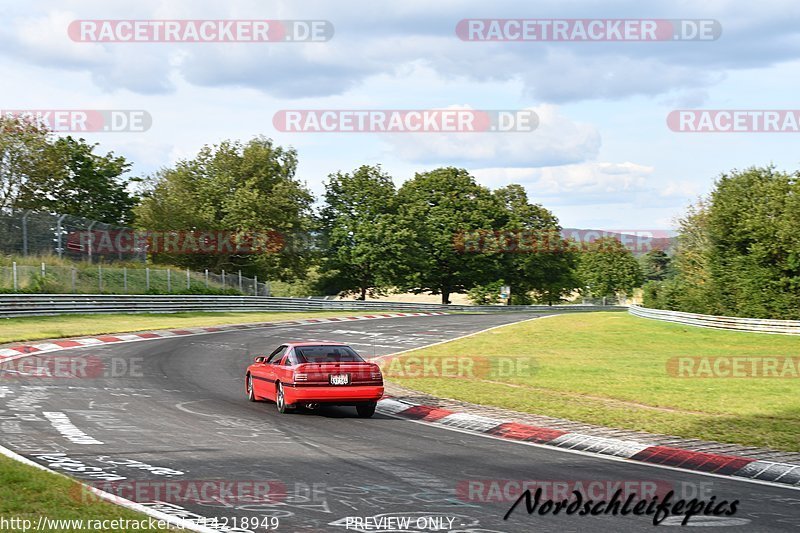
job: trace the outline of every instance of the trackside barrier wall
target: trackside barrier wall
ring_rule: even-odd
[[[768,333],[781,334],[800,335],[800,321],[796,320],[755,319],[751,318],[730,317],[706,315],[647,308],[636,305],[631,305],[628,312],[635,316],[652,319],[702,327],[721,329]]]
[[[619,306],[573,305],[545,306],[480,306],[425,304],[402,302],[363,301],[244,296],[175,295],[95,295],[21,294],[17,295],[0,295],[0,317],[12,317],[88,313],[166,313],[192,311],[352,311],[388,310],[409,311],[444,311],[457,312],[461,311],[484,312],[525,312],[606,311],[627,309]]]

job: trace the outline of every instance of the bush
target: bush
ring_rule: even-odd
[[[475,305],[491,305],[499,303],[500,299],[500,291],[503,285],[503,280],[483,285],[479,285],[472,288],[467,292],[468,299]]]

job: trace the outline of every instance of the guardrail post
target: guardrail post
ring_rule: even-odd
[[[125,267],[123,267],[123,288],[125,293],[127,293],[127,288],[128,290],[127,283],[127,268]]]
[[[224,290],[225,286],[225,278],[226,280],[225,271],[223,268],[221,275],[222,283],[222,287]]]
[[[91,264],[92,261],[92,250],[94,241],[94,237],[92,233],[92,229],[96,222],[97,221],[92,221],[92,223],[88,226],[87,230],[88,244],[88,259]]]
[[[42,262],[41,265],[41,275],[43,279],[46,275],[46,266],[44,262]]]
[[[62,238],[62,223],[64,219],[67,215],[63,214],[57,219],[57,246],[58,244],[57,251],[58,257],[61,258],[63,253]]]
[[[12,273],[13,287],[14,291],[18,291],[18,285],[17,268],[17,264],[16,262],[12,262]]]
[[[27,218],[29,213],[27,210],[23,215],[21,220],[22,224],[23,255],[26,256],[28,255],[28,235]]]
[[[254,277],[254,296],[258,296],[258,278],[256,274]]]
[[[167,271],[167,287],[168,293],[171,293],[171,269],[168,268]]]
[[[71,283],[72,293],[76,293],[76,283],[77,269],[74,267],[72,267],[71,272]]]
[[[209,273],[208,269],[205,269],[205,287],[208,288],[209,286]]]
[[[190,290],[191,288],[190,271],[188,267],[187,266],[186,273],[186,278],[187,286],[187,290]]]
[[[98,274],[99,292],[102,293],[103,289],[102,269],[102,265],[98,263]]]
[[[265,296],[271,296],[271,286],[269,281],[265,282]]]
[[[149,291],[150,287],[150,271],[149,267],[146,267],[145,271],[146,277],[146,291]]]
[[[239,291],[242,292],[243,292],[242,276],[241,270],[239,270],[238,273],[238,279]]]

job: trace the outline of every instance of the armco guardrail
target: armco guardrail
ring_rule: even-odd
[[[19,294],[15,295],[0,295],[0,317],[38,316],[85,313],[167,313],[189,311],[290,311],[339,310],[365,311],[372,310],[505,312],[514,311],[543,312],[594,311],[603,310],[623,310],[625,307],[584,305],[537,306],[477,306],[426,304],[399,302],[337,300],[248,296],[163,295],[74,295],[40,294]]]
[[[800,320],[780,320],[731,317],[706,315],[647,308],[633,305],[629,309],[630,314],[640,317],[672,322],[695,326],[720,329],[779,334],[800,335]]]

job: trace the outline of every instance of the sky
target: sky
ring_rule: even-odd
[[[481,183],[494,189],[515,182],[525,186],[530,199],[553,211],[564,227],[622,230],[670,229],[689,203],[710,191],[719,174],[756,165],[773,165],[790,172],[798,168],[798,132],[676,132],[667,127],[667,114],[680,109],[797,110],[800,63],[800,2],[778,0],[762,3],[742,1],[468,1],[256,0],[252,1],[150,0],[2,2],[0,34],[0,109],[144,110],[153,122],[147,131],[80,133],[84,138],[133,161],[132,175],[143,176],[195,155],[203,145],[263,135],[299,152],[298,176],[318,196],[328,174],[377,163],[400,184],[420,172],[442,166],[465,167]],[[534,110],[540,121],[537,129],[528,132],[432,133],[282,132],[273,127],[273,117],[279,110],[426,110],[431,109]],[[715,20],[722,29],[718,39],[647,42],[572,41],[476,42],[460,40],[455,28],[461,19],[650,19]],[[128,20],[319,20],[335,29],[332,38],[323,42],[79,42],[67,32],[73,20]]]

